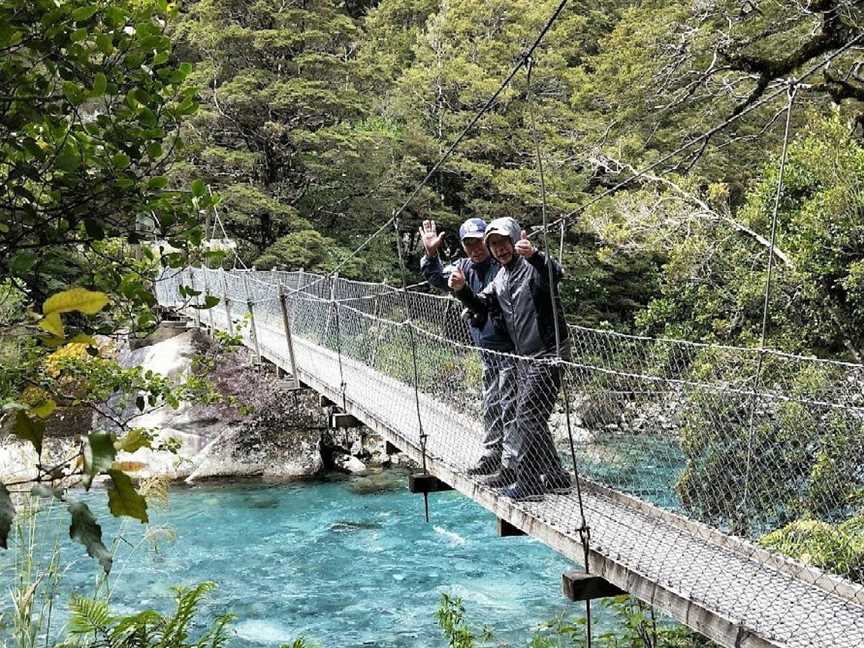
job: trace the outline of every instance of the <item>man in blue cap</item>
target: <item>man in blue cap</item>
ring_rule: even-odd
[[[507,431],[513,424],[516,399],[516,384],[513,363],[509,356],[482,352],[483,372],[484,453],[477,464],[468,469],[468,475],[495,475],[516,454]],[[444,292],[449,292],[448,281],[450,273],[457,270],[461,272],[470,288],[477,294],[491,283],[500,268],[499,263],[491,257],[484,241],[486,222],[479,218],[470,218],[460,226],[459,236],[466,258],[461,258],[445,270],[437,254],[444,240],[445,232],[436,233],[435,221],[425,219],[419,231],[425,254],[421,261],[421,272],[430,285]],[[469,330],[475,344],[485,350],[510,353],[514,349],[505,327],[494,322],[492,316],[469,319]]]

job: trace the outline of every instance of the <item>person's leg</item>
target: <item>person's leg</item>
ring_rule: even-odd
[[[562,375],[561,367],[534,361],[526,364],[519,377],[519,404],[517,413],[520,443],[517,487],[505,495],[524,500],[520,495],[533,496],[545,490],[550,490],[562,492],[570,488],[571,482],[569,474],[563,468],[548,423],[560,390]]]
[[[502,432],[502,456],[501,460],[502,466],[515,468],[517,461],[517,453],[513,438],[517,433],[518,381],[516,361],[510,357],[501,357],[498,372],[498,378],[500,417]]]
[[[516,480],[518,463],[521,457],[523,443],[518,417],[519,399],[521,379],[520,367],[525,361],[499,356],[500,363],[498,369],[499,400],[502,426],[502,448],[501,467],[499,471],[481,480],[483,485],[493,488],[502,488],[512,485]]]
[[[536,362],[532,360],[519,360],[517,373],[518,395],[512,436],[517,470],[517,478],[514,484],[501,494],[515,500],[534,499],[542,493],[542,476],[544,464],[544,456],[542,427],[544,420],[541,414],[546,411],[547,389],[544,380],[544,375],[536,370]]]
[[[545,374],[543,381],[549,397],[544,401],[547,407],[539,414],[542,418],[542,425],[541,436],[537,445],[539,453],[538,462],[540,464],[543,475],[545,489],[563,492],[569,490],[572,481],[569,472],[565,470],[561,463],[561,460],[548,424],[562,385],[563,373],[563,367],[557,366],[543,365],[540,370]]]
[[[500,369],[498,359],[494,355],[480,354],[483,362],[482,387],[483,391],[482,396],[483,418],[484,423],[483,454],[477,464],[468,469],[467,474],[472,475],[487,475],[495,472],[500,468],[503,438],[503,425],[500,386]]]

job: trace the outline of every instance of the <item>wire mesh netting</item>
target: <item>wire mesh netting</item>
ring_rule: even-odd
[[[584,517],[591,530],[591,550],[768,641],[788,646],[863,646],[864,638],[864,366],[799,357],[768,350],[736,348],[633,336],[569,326],[570,360],[527,358],[475,348],[458,302],[451,298],[301,272],[256,272],[189,269],[165,273],[155,286],[160,305],[180,310],[201,324],[240,335],[248,347],[301,377],[323,382],[419,449],[422,423],[427,456],[461,473],[577,542]],[[572,455],[586,484],[582,509],[574,491]],[[197,309],[209,293],[222,301],[210,309]],[[190,286],[203,294],[183,298],[179,287]],[[572,416],[568,433],[564,393]]]

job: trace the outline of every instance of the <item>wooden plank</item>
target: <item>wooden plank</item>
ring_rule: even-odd
[[[601,577],[578,570],[570,570],[562,573],[562,594],[571,601],[583,601],[623,595],[628,593]]]
[[[334,429],[338,429],[353,428],[361,426],[362,424],[356,417],[350,414],[342,413],[332,413],[330,419],[330,427]]]
[[[440,492],[453,490],[453,487],[442,481],[434,475],[426,473],[413,473],[409,475],[409,491],[416,494],[421,493]]]
[[[527,535],[524,531],[516,527],[506,520],[500,518],[496,518],[496,529],[498,537],[508,537],[523,536]]]

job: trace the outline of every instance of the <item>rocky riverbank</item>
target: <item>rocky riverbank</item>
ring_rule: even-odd
[[[137,414],[133,425],[155,430],[160,441],[173,443],[177,448],[176,454],[145,449],[119,455],[116,460],[139,466],[136,477],[164,476],[174,480],[196,481],[204,479],[254,477],[275,481],[312,477],[329,468],[355,474],[390,463],[382,441],[365,427],[337,431],[327,430],[328,412],[319,405],[317,394],[308,388],[294,389],[291,381],[278,376],[275,368],[267,364],[256,366],[246,348],[224,351],[203,331],[167,322],[142,344],[117,350],[117,360],[125,367],[139,366],[179,380],[194,373],[208,378],[225,400],[208,406],[182,402],[177,409],[162,406]],[[107,419],[86,412],[65,410],[50,418],[42,457],[45,463],[73,452],[81,437],[92,429],[111,427]],[[0,437],[0,480],[25,479],[36,460],[32,447],[8,435]],[[120,419],[139,412],[122,411],[115,401],[107,404]]]

